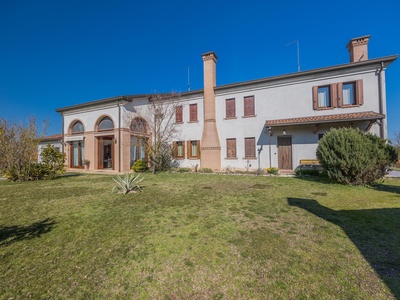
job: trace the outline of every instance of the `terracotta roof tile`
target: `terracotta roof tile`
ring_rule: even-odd
[[[328,123],[348,121],[353,121],[374,120],[381,119],[385,118],[385,115],[377,113],[372,111],[367,112],[351,113],[344,114],[326,115],[305,117],[297,118],[293,118],[273,120],[267,120],[265,124],[267,126],[295,125],[305,124]]]
[[[41,143],[42,141],[46,141],[61,140],[62,138],[62,134],[57,134],[53,135],[47,136],[40,138]]]

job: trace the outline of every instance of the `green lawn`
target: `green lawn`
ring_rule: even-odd
[[[341,186],[319,180],[273,177],[234,176],[191,174],[145,174],[143,193],[124,195],[110,194],[113,184],[110,176],[92,175],[68,176],[50,181],[15,183],[0,181],[0,299],[284,299],[400,299],[400,180],[391,179],[374,188]]]

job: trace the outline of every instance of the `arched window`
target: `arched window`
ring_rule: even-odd
[[[114,124],[110,117],[104,117],[100,122],[98,126],[98,130],[101,131],[106,130],[110,130],[114,129]]]
[[[73,134],[82,133],[84,132],[84,128],[82,123],[79,121],[77,121],[72,127],[71,133]]]
[[[140,118],[136,118],[132,120],[131,126],[131,130],[133,133],[140,134],[147,134],[148,132],[147,122],[144,119]]]

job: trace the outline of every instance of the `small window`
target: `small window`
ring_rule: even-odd
[[[84,128],[82,123],[79,121],[78,121],[73,125],[71,133],[72,132],[74,134],[78,133],[82,133],[84,132]]]
[[[183,159],[185,156],[185,145],[183,141],[177,141],[173,143],[174,154],[174,158],[177,159]]]
[[[226,99],[226,117],[227,119],[231,118],[235,118],[236,117],[235,102],[235,98],[231,98],[233,99]]]
[[[245,158],[255,158],[256,156],[255,139],[254,137],[250,138],[245,138]]]
[[[227,154],[227,158],[230,159],[235,159],[237,158],[236,151],[236,139],[234,138],[230,139],[228,139],[226,140]]]
[[[320,133],[319,135],[318,133],[318,141],[322,139],[324,135],[324,133]]]
[[[196,122],[198,121],[197,114],[197,104],[190,104],[190,122]]]
[[[188,141],[188,151],[187,156],[189,159],[192,158],[200,158],[200,142],[199,140],[195,140],[193,141]]]
[[[326,86],[322,87],[318,87],[318,107],[328,107],[332,106],[329,104],[331,103],[330,98],[330,91],[329,86]]]
[[[254,96],[246,96],[248,97],[244,97],[244,117],[248,117],[255,116],[255,115]]]
[[[101,131],[106,130],[110,130],[114,129],[114,125],[113,122],[110,117],[104,117],[100,122],[98,126],[98,130]]]
[[[343,105],[352,105],[356,104],[355,97],[355,92],[354,83],[344,83],[343,86],[342,90],[343,96]]]
[[[175,116],[176,118],[175,123],[182,123],[183,121],[183,111],[182,106],[176,106],[175,109]]]

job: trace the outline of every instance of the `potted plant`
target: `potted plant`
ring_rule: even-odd
[[[82,164],[85,166],[85,170],[88,170],[90,165],[90,160],[86,159],[84,159]]]

